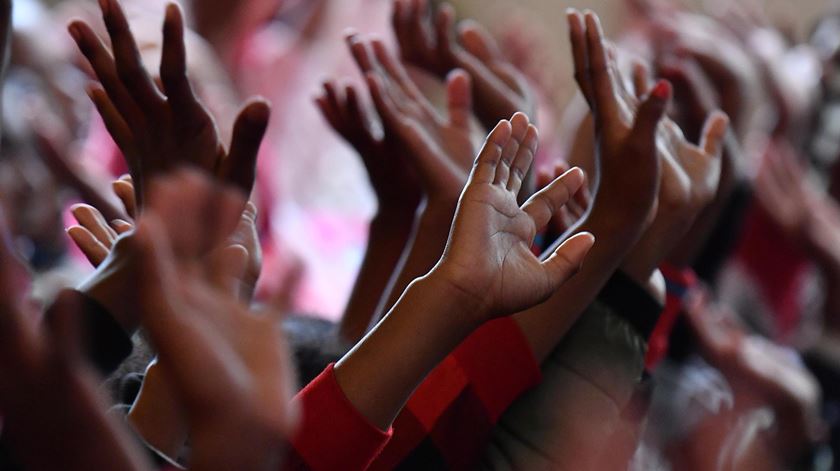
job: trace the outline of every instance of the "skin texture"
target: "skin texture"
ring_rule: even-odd
[[[430,270],[442,253],[456,204],[470,170],[475,149],[470,124],[472,110],[470,77],[461,71],[454,71],[447,80],[447,114],[443,117],[421,93],[402,65],[379,40],[367,40],[351,34],[348,38],[348,45],[360,69],[366,76],[367,85],[377,112],[381,118],[384,131],[402,150],[402,155],[422,194],[423,201],[414,224],[414,230],[395,275],[391,279],[376,311],[383,313],[394,304],[407,285],[414,279]],[[518,136],[527,126],[527,118],[521,116],[513,120]],[[381,314],[373,316],[373,324],[380,319]]]
[[[503,55],[498,45],[489,32],[476,22],[467,19],[455,26],[455,11],[449,3],[444,3],[433,13],[427,0],[395,0],[392,21],[393,28],[404,60],[443,78],[452,70],[458,68],[465,70],[473,79],[475,84],[473,93],[477,114],[483,125],[488,129],[501,119],[505,119],[517,112],[522,112],[535,119],[536,107],[534,95],[525,77]]]
[[[516,203],[516,195],[533,157],[532,150],[536,140],[536,129],[529,126],[528,137],[522,144],[513,137],[513,125],[504,120],[490,134],[472,169],[468,183],[460,199],[444,255],[430,273],[412,283],[388,315],[353,349],[337,363],[334,374],[348,398],[367,419],[386,430],[422,379],[471,332],[489,320],[512,313],[544,300],[576,272],[595,241],[590,234],[581,234],[568,240],[544,263],[530,252],[531,240],[539,229],[547,223],[554,207],[564,204],[583,182],[583,174],[575,168],[533,197],[521,207]]]
[[[656,197],[659,191],[660,167],[655,140],[659,122],[671,97],[668,85],[659,85],[632,115],[621,113],[624,97],[609,71],[609,60],[599,20],[594,13],[588,12],[584,15],[571,9],[568,14],[576,79],[593,112],[596,134],[596,174],[592,176],[596,188],[590,210],[574,229],[592,232],[599,242],[589,254],[580,274],[558,289],[548,301],[515,316],[539,362],[544,360],[554,349],[577,318],[591,302],[646,230],[655,211]]]
[[[82,21],[73,21],[67,28],[83,54],[87,59],[100,83],[88,91],[110,133],[124,155],[134,182],[138,207],[142,208],[146,186],[154,177],[186,164],[194,166],[215,176],[221,181],[238,186],[248,195],[253,187],[257,153],[268,122],[269,106],[263,99],[251,99],[237,116],[229,148],[221,142],[215,120],[197,98],[187,76],[183,18],[180,8],[174,4],[168,5],[164,21],[162,55],[159,75],[162,88],[158,87],[143,67],[138,49],[122,8],[116,0],[101,0],[100,5],[112,48],[113,56],[89,24]]]
[[[26,268],[12,249],[4,218],[0,215],[0,290],[3,301],[0,307],[0,408],[3,412],[3,434],[17,461],[29,469],[38,470],[57,469],[79,470],[90,469],[122,469],[131,470],[150,469],[143,454],[136,449],[131,439],[113,419],[105,415],[106,403],[96,388],[99,380],[83,359],[77,298],[61,295],[46,314],[50,324],[36,323],[36,312],[20,298],[20,282],[28,276]]]
[[[178,257],[176,246],[203,247],[209,242],[203,239],[219,239],[230,235],[230,220],[239,216],[231,210],[244,203],[235,190],[221,190],[197,174],[184,172],[155,182],[149,208],[139,222],[134,241],[143,259],[142,320],[158,353],[161,372],[185,418],[192,445],[191,469],[277,469],[281,462],[285,439],[293,428],[296,414],[288,407],[294,388],[291,362],[276,314],[252,312],[239,298],[233,280],[247,268],[247,252],[240,247],[203,261]],[[186,221],[189,227],[203,227],[197,231],[183,231],[173,238],[172,225],[183,226]],[[227,207],[226,217],[208,217],[207,208]],[[213,370],[212,377],[201,372]]]

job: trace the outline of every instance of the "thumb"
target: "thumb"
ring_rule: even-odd
[[[542,264],[548,274],[552,292],[556,289],[580,270],[587,255],[595,242],[595,238],[591,233],[583,232],[576,235],[563,242],[547,260]]]
[[[462,69],[454,69],[447,77],[446,89],[448,113],[451,124],[460,128],[468,128],[472,111],[472,81],[470,75]]]
[[[644,155],[655,154],[656,144],[656,137],[659,123],[663,117],[672,96],[672,87],[670,82],[661,79],[653,89],[650,94],[639,107],[631,133],[631,144]]]

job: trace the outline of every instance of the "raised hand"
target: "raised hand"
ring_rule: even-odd
[[[478,327],[494,318],[512,314],[542,301],[577,272],[594,242],[593,235],[583,233],[569,239],[547,260],[542,263],[530,250],[530,245],[537,230],[544,226],[558,207],[566,203],[583,183],[583,175],[579,169],[570,170],[519,207],[516,197],[532,161],[537,144],[537,130],[519,113],[513,118],[525,124],[524,131],[518,134],[512,121],[503,121],[492,131],[474,164],[466,187],[461,195],[446,250],[435,267],[426,275],[411,283],[388,314],[335,367],[336,379],[350,402],[369,420],[384,430],[388,428],[413,391],[429,372]]]
[[[49,325],[38,322],[38,314],[21,303],[21,272],[26,270],[11,247],[2,216],[0,216],[0,310],[0,410],[3,416],[3,436],[17,461],[27,469],[114,469],[138,470],[151,468],[124,430],[105,414],[106,403],[97,390],[97,377],[83,360],[80,334],[78,298],[64,292],[48,311]]]
[[[776,414],[777,425],[765,439],[771,439],[773,453],[779,453],[782,460],[793,462],[800,458],[802,453],[824,438],[825,426],[820,416],[820,387],[816,380],[791,350],[784,348],[758,336],[748,334],[737,323],[731,311],[711,304],[705,294],[695,292],[687,301],[686,318],[695,335],[700,352],[711,365],[723,372],[735,392],[735,408],[745,408],[756,405],[772,407]]]
[[[94,267],[98,267],[107,257],[119,236],[132,230],[134,225],[126,221],[116,219],[109,225],[100,211],[95,207],[84,204],[77,204],[70,209],[79,224],[67,229],[67,234],[79,248]]]
[[[452,69],[461,68],[471,75],[474,82],[473,94],[478,117],[487,129],[492,128],[499,120],[508,118],[517,112],[523,112],[532,117],[536,115],[536,105],[533,93],[527,80],[503,55],[495,40],[481,25],[473,21],[464,21],[458,26],[459,38],[455,38],[455,12],[449,3],[443,3],[435,14],[430,11],[428,0],[395,0],[392,20],[393,28],[399,44],[402,57],[409,62],[441,77],[446,76]]]
[[[407,150],[399,136],[392,132],[386,132],[376,114],[368,110],[362,102],[362,98],[354,85],[348,84],[343,86],[334,79],[323,83],[323,93],[316,98],[316,102],[322,114],[335,131],[340,135],[358,152],[367,171],[370,182],[378,201],[380,215],[410,214],[409,219],[413,219],[413,214],[420,202],[422,194],[415,175],[407,161],[412,150]]]
[[[402,65],[386,48],[381,40],[366,40],[351,34],[347,39],[355,60],[366,77],[371,96],[384,125],[386,135],[391,135],[400,142],[417,175],[429,204],[446,204],[456,201],[466,180],[475,150],[470,128],[470,119],[472,108],[469,76],[458,70],[450,75],[447,81],[448,116],[441,116],[415,85]]]
[[[99,210],[91,205],[79,204],[70,209],[80,225],[69,227],[66,232],[95,268],[98,267],[108,256],[119,237],[134,230],[134,223],[118,219],[108,224]],[[220,246],[229,250],[236,245],[247,250],[247,264],[239,280],[239,290],[241,299],[248,302],[252,300],[262,268],[262,252],[256,225],[257,207],[251,202],[247,202],[235,230]],[[132,179],[126,175],[113,182],[114,190],[122,201],[128,213],[133,213],[134,195]],[[210,256],[219,256],[220,249],[216,248]]]
[[[722,112],[712,112],[707,117],[702,131],[699,145],[694,145],[687,140],[679,126],[668,118],[664,120],[659,129],[660,146],[659,155],[662,170],[656,217],[637,246],[624,263],[624,269],[638,281],[647,280],[657,267],[680,242],[693,223],[698,214],[713,200],[717,193],[721,175],[724,139],[728,125],[728,119]],[[638,95],[643,96],[648,93],[644,86],[647,82],[646,69],[637,64],[635,82]],[[620,77],[620,72],[614,67],[614,73]]]
[[[650,222],[654,213],[654,204],[659,188],[659,160],[655,140],[662,114],[671,94],[671,85],[664,81],[657,83],[646,100],[639,105],[636,96],[625,92],[620,77],[615,75],[608,53],[600,21],[594,13],[586,12],[585,16],[575,10],[567,11],[575,70],[575,78],[592,111],[596,126],[597,158],[600,169],[598,188],[604,188],[596,196],[599,208],[608,209],[614,217]],[[632,158],[633,165],[627,165]],[[637,230],[643,227],[637,224]]]
[[[544,228],[558,208],[567,203],[583,184],[584,176],[580,169],[571,169],[519,207],[516,197],[536,153],[538,137],[536,127],[529,125],[524,135],[514,135],[511,121],[502,121],[491,133],[476,161],[469,182],[460,199],[447,246],[443,256],[432,274],[440,274],[454,285],[457,290],[481,306],[481,310],[494,315],[506,315],[532,306],[547,299],[562,283],[578,271],[594,240],[592,234],[579,234],[567,240],[543,263],[531,252],[531,244],[538,230]]]
[[[144,261],[142,292],[142,319],[159,354],[160,368],[185,414],[193,447],[191,466],[197,469],[277,469],[282,458],[283,446],[294,422],[288,403],[293,389],[291,364],[276,315],[250,312],[229,289],[228,280],[245,269],[247,253],[233,250],[226,259],[203,263],[200,268],[191,263],[185,263],[172,253],[177,245],[188,243],[193,246],[202,246],[203,232],[192,232],[173,239],[167,226],[185,224],[184,218],[192,219],[187,226],[198,226],[207,222],[202,216],[208,208],[217,206],[234,207],[243,204],[240,196],[230,191],[219,192],[209,181],[195,174],[180,173],[155,183],[154,197],[138,224],[135,240]],[[224,233],[224,226],[211,225],[207,231]],[[213,371],[212,378],[202,371]]]
[[[143,68],[137,46],[123,11],[117,0],[101,0],[100,4],[112,47],[113,56],[90,26],[82,21],[73,21],[68,29],[81,51],[90,63],[101,85],[92,88],[89,93],[113,138],[123,153],[134,181],[138,207],[142,208],[146,191],[151,179],[185,164],[200,168],[224,182],[232,184],[249,194],[253,185],[257,153],[267,125],[270,107],[263,99],[252,99],[237,116],[230,147],[226,147],[221,141],[214,119],[196,96],[187,74],[184,38],[184,20],[180,9],[175,3],[167,6],[164,27],[160,77],[162,92]]]

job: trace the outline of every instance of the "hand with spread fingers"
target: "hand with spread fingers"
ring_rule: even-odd
[[[134,223],[118,219],[108,224],[98,209],[90,205],[78,204],[70,209],[79,224],[66,229],[68,234],[94,267],[98,267],[109,255],[119,237],[134,230]],[[236,228],[222,245],[228,247],[238,246],[244,248],[248,253],[247,265],[240,278],[239,292],[243,301],[250,302],[253,297],[262,268],[262,251],[256,226],[257,208],[252,202],[247,202]],[[134,195],[133,184],[130,177],[124,176],[114,182],[114,189],[125,206],[128,213],[133,214]],[[215,249],[214,254],[220,249]]]
[[[249,194],[254,183],[257,153],[269,119],[269,105],[262,99],[251,99],[237,117],[230,146],[226,147],[221,141],[214,119],[196,96],[188,77],[184,39],[184,19],[180,9],[175,3],[167,6],[163,30],[163,45],[160,69],[161,91],[142,65],[138,48],[122,8],[117,0],[100,0],[100,6],[112,47],[113,55],[90,26],[82,21],[73,21],[68,28],[71,35],[95,72],[99,84],[90,89],[90,95],[110,133],[124,155],[134,182],[138,208],[142,208],[149,183],[154,177],[187,164],[201,169]]]
[[[447,116],[441,116],[411,79],[403,66],[386,48],[383,42],[377,39],[367,40],[352,33],[347,39],[350,49],[357,64],[366,77],[369,90],[377,111],[381,118],[386,134],[399,141],[416,174],[429,205],[451,205],[457,198],[464,186],[476,148],[470,128],[470,119],[472,111],[471,84],[469,76],[460,71],[453,72],[447,80]]]
[[[345,342],[354,343],[362,337],[370,326],[381,299],[411,237],[415,223],[415,219],[423,194],[411,157],[416,152],[405,145],[405,141],[390,128],[385,127],[377,112],[367,109],[356,86],[352,84],[343,85],[333,79],[323,83],[323,93],[316,98],[316,103],[327,121],[359,154],[366,169],[370,183],[378,201],[377,212],[369,225],[368,240],[364,258],[340,323],[339,335]]]
[[[723,146],[728,124],[728,118],[721,112],[711,112],[706,119],[699,145],[694,145],[687,140],[679,126],[667,117],[659,126],[659,158],[662,171],[657,204],[656,216],[643,237],[623,264],[623,270],[640,282],[647,280],[680,242],[699,214],[716,196],[721,175]],[[637,63],[634,73],[637,101],[649,93],[645,86],[648,82],[646,68]],[[622,77],[617,67],[613,67],[613,74]],[[635,106],[632,97],[627,100]],[[624,79],[619,79],[620,85],[624,83]]]
[[[501,121],[488,137],[474,164],[467,184],[460,198],[446,249],[433,269],[410,285],[382,321],[335,366],[336,379],[348,399],[363,416],[382,429],[387,429],[424,377],[477,328],[489,321],[529,307],[546,299],[578,271],[594,242],[592,234],[582,233],[568,239],[547,260],[542,261],[531,252],[530,247],[537,230],[547,224],[555,210],[567,202],[583,183],[583,173],[578,169],[572,169],[533,196],[521,207],[517,201],[517,194],[532,162],[537,143],[537,130],[520,114],[526,126],[521,136],[515,136],[513,122]]]
[[[574,9],[567,12],[577,82],[592,111],[595,134],[595,174],[590,176],[595,183],[590,208],[572,230],[591,232],[598,239],[579,275],[557,289],[547,301],[514,316],[539,362],[547,358],[579,317],[595,298],[649,226],[655,214],[660,180],[660,162],[657,146],[657,132],[670,98],[670,87],[665,81],[658,84],[645,100],[637,106],[615,81],[619,79],[611,70],[608,50],[598,17],[589,11],[584,15]],[[554,246],[566,240],[561,236]]]
[[[138,224],[133,241],[143,260],[141,291],[141,319],[159,353],[159,365],[166,382],[183,411],[188,425],[192,446],[191,467],[197,469],[277,469],[281,462],[287,437],[294,426],[294,415],[289,406],[293,390],[292,367],[277,315],[251,312],[239,299],[229,282],[247,268],[247,254],[240,246],[199,264],[176,256],[180,245],[204,246],[206,239],[227,235],[226,224],[207,224],[207,209],[217,207],[237,207],[245,203],[235,191],[219,191],[208,179],[194,173],[181,172],[154,182],[153,197]],[[182,231],[175,237],[169,226],[185,224],[189,227],[205,227],[204,231]]]
[[[393,28],[404,60],[441,77],[446,76],[452,69],[459,68],[470,74],[474,82],[473,93],[477,114],[485,128],[490,129],[500,120],[508,118],[517,112],[522,112],[535,119],[536,113],[536,104],[533,92],[525,76],[505,58],[496,42],[485,28],[476,22],[465,20],[457,26],[459,38],[455,37],[455,11],[449,3],[443,3],[435,13],[431,12],[428,0],[395,0],[392,21]]]
[[[378,202],[378,216],[395,217],[400,215],[409,214],[408,220],[413,220],[413,215],[419,205],[422,194],[416,177],[407,160],[413,151],[405,148],[403,141],[397,133],[385,131],[377,113],[367,109],[356,86],[352,84],[342,84],[335,80],[330,80],[323,83],[323,93],[316,98],[316,102],[322,114],[335,131],[345,139],[360,155]]]
[[[441,272],[455,284],[458,291],[485,306],[492,312],[507,314],[527,308],[548,298],[559,285],[579,269],[581,262],[595,240],[590,234],[577,235],[566,241],[543,263],[531,252],[531,244],[537,232],[545,227],[557,209],[568,202],[585,181],[583,172],[576,168],[568,171],[533,196],[520,209],[516,198],[534,157],[538,143],[538,134],[534,125],[528,125],[523,136],[515,136],[512,122],[503,121],[491,133],[475,164],[471,178],[460,199],[447,247],[441,260],[433,272]],[[475,253],[483,254],[476,260]]]

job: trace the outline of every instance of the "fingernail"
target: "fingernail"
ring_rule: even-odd
[[[77,42],[79,42],[81,38],[81,32],[77,24],[75,23],[71,23],[68,27],[68,31],[72,38]]]
[[[651,93],[652,95],[661,100],[666,100],[671,96],[672,87],[670,83],[666,80],[660,80],[656,85]]]

